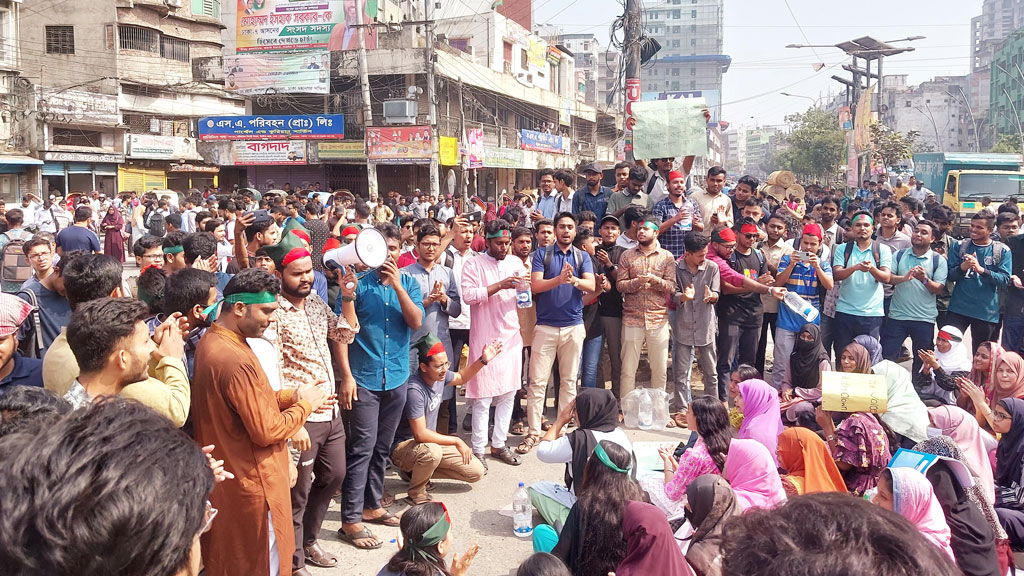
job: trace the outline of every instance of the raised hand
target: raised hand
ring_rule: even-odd
[[[682,293],[683,297],[683,300],[688,302],[693,300],[695,297],[695,288],[693,284],[691,284],[684,288]]]
[[[710,303],[714,296],[713,292],[711,291],[709,286],[705,285],[704,296],[704,297],[703,301],[706,303]]]

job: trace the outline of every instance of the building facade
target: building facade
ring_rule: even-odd
[[[957,152],[976,151],[975,128],[971,115],[972,111],[965,97],[969,87],[969,79],[965,76],[939,76],[915,86],[907,86],[906,75],[890,75],[885,77],[885,96],[889,111],[890,127],[899,132],[917,131],[919,144],[936,152]]]

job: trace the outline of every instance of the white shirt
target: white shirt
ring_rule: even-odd
[[[618,236],[616,241],[616,245],[622,247],[626,249],[630,249],[634,248],[638,246],[638,241],[630,239],[624,234]]]
[[[559,191],[555,197],[555,215],[562,212],[572,212],[572,203],[575,192],[570,189],[568,197],[566,197]]]
[[[455,216],[455,211],[454,207],[442,206],[438,211],[438,220],[442,222],[447,222],[447,220]]]
[[[452,268],[458,294],[462,300],[462,274],[465,262],[476,255],[471,249],[464,257],[453,245],[448,252],[453,255],[453,263]],[[464,304],[461,308],[461,312],[459,316],[455,317],[450,317],[448,323],[450,329],[470,329],[470,305]],[[444,253],[439,261],[444,263],[446,258]]]
[[[540,461],[546,463],[568,463],[572,461],[573,451],[567,435],[563,435],[555,440],[540,442],[537,449],[537,456]],[[632,446],[628,436],[622,428],[617,428],[611,432],[592,431],[596,441],[608,440],[631,452]],[[568,474],[572,475],[571,466]],[[572,486],[575,487],[576,481]]]
[[[923,186],[919,189],[915,186],[910,189],[907,195],[921,202],[925,201],[930,190]]]

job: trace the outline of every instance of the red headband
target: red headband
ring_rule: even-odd
[[[733,230],[729,228],[725,228],[718,232],[718,235],[723,242],[735,242],[736,238],[735,234]]]
[[[804,227],[802,231],[802,235],[812,235],[817,237],[820,241],[823,236],[820,225],[816,224],[809,224]]]
[[[340,248],[342,246],[340,241],[336,238],[329,238],[325,243],[323,250],[324,254],[328,251],[336,248]]]
[[[438,354],[444,352],[444,347],[442,342],[438,341],[429,349],[426,355],[428,358]]]
[[[353,226],[347,226],[342,232],[341,236],[358,235],[360,231],[357,227]]]
[[[310,256],[310,252],[304,248],[296,247],[291,250],[286,254],[281,263],[282,267],[286,266],[290,263],[301,258]]]
[[[670,182],[677,179],[685,179],[685,178],[684,174],[680,171],[670,171],[668,179]]]
[[[303,230],[294,229],[290,232],[302,239],[307,243],[311,243],[310,237],[308,233]]]
[[[155,268],[161,268],[161,266],[153,264],[151,264],[144,266],[140,271],[140,276],[145,273],[148,269]]]
[[[954,342],[961,342],[963,338],[958,338],[948,332],[943,330],[939,330],[937,337],[943,339]]]
[[[749,223],[741,225],[741,233],[746,235],[747,234],[759,234],[759,230],[756,225]]]

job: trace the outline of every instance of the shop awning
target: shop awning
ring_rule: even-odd
[[[12,155],[0,154],[0,165],[43,165],[44,161],[24,155]]]

